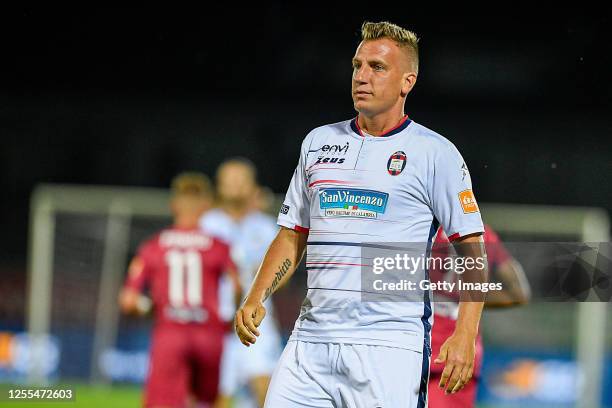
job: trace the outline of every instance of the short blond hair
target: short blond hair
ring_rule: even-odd
[[[415,33],[409,30],[392,23],[386,21],[380,22],[369,22],[367,21],[362,24],[361,33],[362,41],[368,41],[383,38],[388,38],[394,41],[402,48],[406,48],[410,55],[412,61],[413,69],[418,73],[419,55],[418,45],[419,39]]]
[[[179,174],[173,178],[171,185],[171,191],[173,196],[190,196],[204,198],[211,198],[213,195],[212,183],[208,177],[202,173],[196,172],[185,172]]]

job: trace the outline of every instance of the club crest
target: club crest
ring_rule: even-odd
[[[389,174],[393,176],[399,175],[404,169],[406,165],[406,161],[407,159],[406,154],[402,151],[397,151],[391,155],[387,163],[387,169]]]

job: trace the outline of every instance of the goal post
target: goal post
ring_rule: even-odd
[[[27,313],[27,329],[32,341],[32,356],[42,353],[42,344],[50,329],[52,305],[52,289],[56,217],[58,213],[68,213],[90,215],[102,215],[107,217],[106,234],[95,321],[95,331],[91,359],[91,380],[104,381],[99,374],[99,359],[101,351],[115,342],[118,313],[116,299],[127,255],[127,241],[130,230],[129,222],[132,212],[144,216],[169,218],[168,200],[170,192],[166,189],[123,187],[102,187],[71,185],[56,185],[44,184],[37,187],[32,194],[30,210],[30,225],[28,263],[29,267]],[[34,357],[29,367],[28,379],[32,383],[44,383],[46,379],[43,373],[41,359]]]

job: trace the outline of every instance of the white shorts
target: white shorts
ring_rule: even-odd
[[[259,327],[260,335],[255,343],[249,347],[243,345],[235,333],[230,333],[225,337],[221,365],[220,391],[222,395],[232,396],[241,388],[248,385],[249,379],[260,376],[271,376],[275,368],[282,351],[281,338],[275,322],[272,316],[268,316]]]
[[[274,372],[265,402],[265,408],[426,408],[427,386],[429,374],[429,355],[410,350],[381,346],[354,344],[316,343],[300,341],[289,341]]]

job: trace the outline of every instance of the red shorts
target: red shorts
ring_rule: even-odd
[[[472,378],[468,384],[461,390],[453,394],[445,395],[443,390],[438,386],[441,377],[441,373],[431,374],[429,379],[428,394],[428,408],[474,408],[476,399],[478,386],[478,378]]]
[[[223,331],[206,330],[199,327],[173,327],[159,327],[154,330],[152,341],[149,368],[145,389],[145,407],[154,407],[158,406],[182,408],[186,406],[189,396],[193,396],[198,402],[211,404],[217,398],[218,390],[220,363],[223,345]]]

